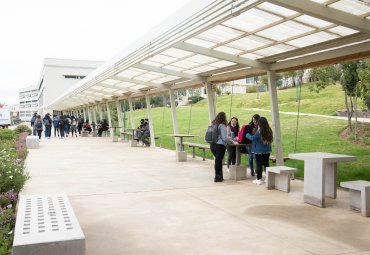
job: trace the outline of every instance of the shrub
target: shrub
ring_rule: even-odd
[[[29,135],[32,134],[32,130],[26,125],[18,125],[20,126],[16,126],[18,127],[14,129],[14,132],[18,134],[25,132]]]
[[[204,99],[203,97],[199,96],[192,96],[188,98],[190,104],[194,104]]]
[[[6,129],[0,129],[0,140],[11,140],[15,138],[15,134],[12,130]]]

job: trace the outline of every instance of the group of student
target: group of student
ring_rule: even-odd
[[[69,135],[77,137],[77,132],[81,136],[82,129],[90,133],[95,132],[97,125],[95,122],[89,123],[89,119],[85,120],[79,115],[78,117],[66,115],[59,116],[54,114],[53,119],[48,112],[43,118],[35,112],[31,120],[31,126],[33,130],[33,135],[38,136],[41,140],[43,130],[46,138],[50,140],[51,134],[51,130],[53,126],[54,130],[54,137],[59,137],[62,139],[69,136]],[[108,130],[109,126],[106,120],[103,120],[98,130],[98,136],[102,136],[102,132]]]
[[[240,149],[243,152],[248,153],[248,157],[249,167],[251,171],[251,175],[255,176],[255,169],[256,171],[256,179],[252,182],[259,185],[263,183],[262,178],[262,169],[269,166],[269,159],[271,151],[271,144],[273,140],[273,133],[266,118],[256,114],[254,115],[249,123],[240,127],[237,117],[232,117],[228,123],[224,112],[220,112],[212,122],[212,125],[217,125],[217,131],[218,138],[216,143],[211,143],[210,146],[212,153],[215,158],[215,175],[214,182],[223,182],[223,177],[222,166],[226,149],[228,152],[227,166],[235,165],[236,159],[236,149]],[[235,143],[246,144],[246,148],[242,147],[230,146]],[[255,164],[256,168],[254,168],[254,160]]]
[[[140,120],[140,124],[137,128],[135,139],[139,142],[140,140],[146,147],[150,146],[150,140],[149,142],[150,134],[149,122],[147,118]]]

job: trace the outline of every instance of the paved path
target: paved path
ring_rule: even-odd
[[[308,113],[300,113],[300,116],[309,116],[327,118],[336,119],[348,121],[347,117],[335,116],[324,115]],[[254,111],[261,111],[270,112],[270,110],[258,108],[243,108],[243,110]],[[370,118],[358,118],[358,122],[361,122],[370,123]],[[297,116],[297,112],[289,112],[279,111],[280,114],[293,115]],[[354,117],[352,117],[351,121],[353,122],[355,121]]]
[[[210,160],[192,159],[190,155],[187,162],[175,162],[175,152],[163,149],[130,148],[127,143],[113,143],[107,138],[77,138],[41,140],[40,149],[30,150],[26,164],[31,177],[22,193],[31,194],[66,192],[69,197],[86,237],[87,255],[154,254],[254,254],[311,254],[370,254],[370,218],[363,217],[358,213],[349,210],[348,199],[348,192],[339,189],[337,200],[327,199],[327,208],[319,208],[303,203],[303,183],[298,180],[292,181],[291,194],[273,190],[269,191],[263,186],[253,185],[251,179],[244,181],[227,181],[220,183],[213,183],[213,165]]]

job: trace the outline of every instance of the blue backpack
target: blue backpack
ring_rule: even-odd
[[[35,124],[35,126],[38,130],[42,129],[43,125],[41,121],[37,121]]]
[[[205,137],[206,142],[210,144],[216,144],[218,140],[218,133],[219,135],[218,128],[219,126],[216,124],[212,124],[214,125],[209,126],[206,132]]]

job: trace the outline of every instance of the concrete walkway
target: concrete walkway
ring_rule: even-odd
[[[303,203],[303,182],[298,180],[291,181],[291,194],[267,189],[263,186],[252,184],[252,179],[237,182],[227,181],[220,183],[213,183],[213,162],[189,157],[187,162],[175,162],[175,152],[163,149],[130,148],[127,143],[112,143],[110,138],[77,138],[41,140],[40,150],[30,150],[27,160],[27,169],[31,177],[24,189],[24,194],[39,194],[59,192],[67,193],[86,237],[87,255],[150,254],[292,254],[370,254],[370,218],[363,217],[358,213],[349,210],[348,199],[348,192],[339,189],[337,200],[327,199],[327,208],[319,208]]]

